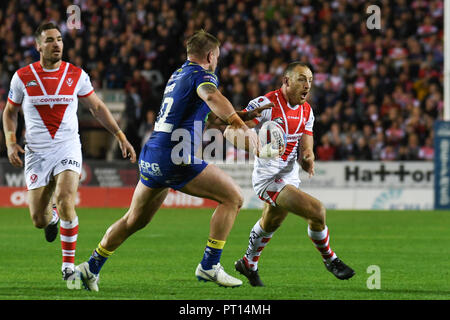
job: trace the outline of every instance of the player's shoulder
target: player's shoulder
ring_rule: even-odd
[[[305,101],[303,104],[303,111],[304,117],[307,119],[311,119],[309,120],[314,121],[315,118],[313,109],[309,103]]]
[[[68,67],[67,68],[67,72],[70,73],[76,73],[81,75],[82,74],[86,74],[87,76],[87,72],[83,69],[80,67],[76,66],[69,62],[64,62],[64,68]]]
[[[279,88],[278,90],[274,90],[269,92],[264,95],[266,97],[270,100],[272,100],[270,101],[276,100],[277,95],[281,93],[281,91]]]
[[[313,112],[313,110],[311,106],[308,102],[305,101],[303,105],[303,111],[309,113]]]
[[[15,73],[15,74],[21,78],[24,76],[32,75],[33,73],[31,67],[33,65],[37,65],[35,64],[40,62],[35,62],[30,64],[29,64],[18,69]]]

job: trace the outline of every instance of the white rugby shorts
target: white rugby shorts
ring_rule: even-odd
[[[30,150],[26,145],[25,148],[25,179],[28,190],[36,189],[48,185],[52,178],[62,172],[67,170],[71,170],[81,174],[82,168],[82,156],[81,145],[78,141],[73,143],[67,143],[54,146],[43,152],[38,152]]]
[[[299,176],[299,170],[300,168],[297,162],[295,162],[290,171],[284,172],[282,171],[275,174],[270,174],[270,170],[263,167],[255,167],[252,176],[252,182],[254,190],[260,199],[268,203],[273,206],[276,206],[276,200],[279,194],[284,187],[288,184],[298,188],[301,182]]]

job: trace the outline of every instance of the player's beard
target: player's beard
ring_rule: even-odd
[[[57,56],[53,56],[53,52],[51,52],[49,56],[45,56],[45,54],[43,58],[45,64],[48,65],[56,64],[57,63],[62,60],[62,53],[58,54]]]
[[[303,104],[304,102],[304,101],[301,96],[301,92],[290,92],[292,93],[287,93],[289,103],[293,106]]]

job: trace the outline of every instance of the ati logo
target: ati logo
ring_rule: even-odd
[[[38,85],[36,81],[37,80],[32,80],[28,82],[27,81],[26,87],[38,86],[36,85]]]
[[[273,121],[279,124],[279,125],[284,126],[284,122],[282,118],[280,117],[276,117],[278,118],[274,118]]]
[[[33,184],[37,181],[38,177],[36,174],[32,174],[30,177],[31,184]]]
[[[61,164],[64,166],[66,165],[70,165],[74,166],[78,168],[80,167],[80,163],[77,162],[77,161],[69,159],[63,159],[65,160],[61,160]]]
[[[72,78],[68,78],[66,82],[69,87],[71,87],[73,83],[73,79]]]

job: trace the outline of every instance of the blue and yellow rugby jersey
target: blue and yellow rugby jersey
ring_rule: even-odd
[[[146,186],[152,188],[170,187],[178,191],[209,165],[203,160],[195,157],[195,153],[202,142],[202,137],[206,118],[210,111],[206,103],[198,96],[197,91],[202,85],[209,84],[218,87],[218,80],[215,74],[204,69],[196,63],[186,61],[183,66],[174,72],[167,83],[153,134],[142,149],[139,158],[140,180]]]
[[[210,110],[206,103],[198,96],[197,91],[202,85],[211,84],[218,88],[219,82],[217,76],[212,72],[205,70],[199,65],[188,60],[177,70],[173,73],[169,79],[165,89],[159,113],[155,125],[154,132],[146,144],[151,147],[171,148],[180,143],[181,139],[172,141],[172,133],[174,138],[179,137],[176,131],[178,129],[185,129],[190,133],[191,155],[193,155],[201,143],[202,133],[205,125],[205,121]]]

